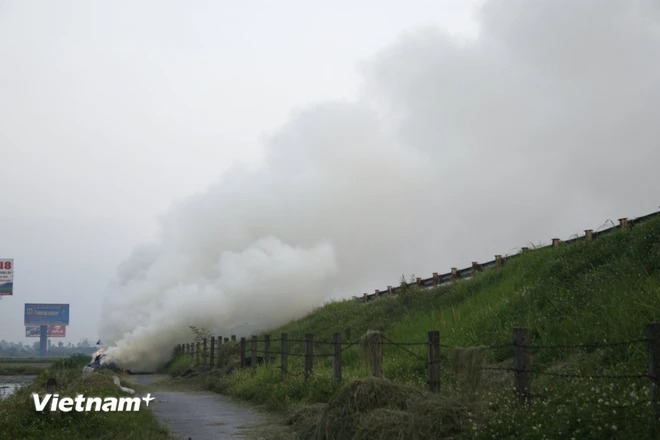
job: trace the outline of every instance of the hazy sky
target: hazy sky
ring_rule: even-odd
[[[24,302],[70,302],[69,340],[105,338],[129,351],[160,332],[171,339],[183,337],[187,325],[204,325],[218,331],[244,324],[278,325],[329,297],[349,296],[396,283],[401,274],[427,276],[554,237],[564,238],[621,216],[635,217],[657,210],[660,203],[658,102],[660,97],[660,13],[655,1],[494,1],[486,2],[449,1],[279,2],[94,2],[45,2],[0,1],[0,143],[5,185],[0,205],[1,257],[15,258],[15,294],[0,301],[0,339],[23,340]]]
[[[120,263],[136,244],[157,238],[159,221],[173,202],[206,188],[234,163],[257,164],[263,155],[264,141],[295,112],[327,99],[355,100],[360,83],[359,64],[406,31],[421,26],[440,26],[457,35],[472,35],[477,31],[469,1],[415,1],[404,7],[401,2],[316,2],[86,1],[15,1],[0,1],[0,149],[5,187],[0,204],[1,257],[15,258],[15,295],[0,302],[0,338],[17,340],[23,333],[23,303],[28,302],[70,302],[72,322],[68,331],[74,342],[83,337],[96,338],[103,294]]]

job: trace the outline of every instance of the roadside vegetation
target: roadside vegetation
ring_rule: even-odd
[[[254,402],[283,413],[300,439],[421,439],[436,438],[555,439],[648,438],[652,423],[648,389],[648,359],[645,324],[660,321],[660,218],[655,217],[628,230],[617,230],[588,242],[582,241],[531,251],[507,262],[503,268],[490,270],[453,284],[430,289],[406,288],[403,294],[366,303],[350,300],[330,303],[293,322],[269,332],[273,339],[272,352],[279,351],[278,336],[285,331],[291,340],[303,340],[305,333],[314,333],[316,342],[330,341],[333,333],[340,332],[344,342],[356,342],[343,351],[343,384],[333,383],[331,357],[316,357],[312,377],[303,379],[303,357],[289,356],[289,376],[282,381],[278,362],[238,370],[238,343],[221,345],[221,367],[211,371],[192,367],[191,359],[184,355],[172,360],[167,370],[174,376],[185,377],[197,376],[210,389]],[[532,370],[531,400],[525,405],[514,392],[512,365],[512,331],[514,327],[528,327],[533,347]],[[387,340],[411,345],[383,345],[383,379],[372,379],[357,340],[369,330],[380,331]],[[425,391],[427,376],[427,347],[411,343],[425,343],[429,329],[441,331],[441,391],[436,396]],[[302,343],[289,343],[289,352],[303,353]],[[315,350],[330,352],[330,346],[320,345]]]
[[[4,358],[0,357],[0,375],[37,375],[44,369],[50,366],[53,362],[57,360],[56,358]]]
[[[136,412],[52,412],[48,410],[36,412],[31,393],[38,393],[42,396],[47,392],[46,385],[49,378],[54,378],[57,384],[54,390],[61,397],[67,396],[74,398],[79,394],[91,397],[125,396],[112,382],[113,372],[100,370],[82,378],[82,367],[90,362],[89,356],[81,355],[54,362],[51,366],[41,371],[33,384],[19,389],[13,394],[0,402],[0,439],[41,439],[57,440],[86,439],[155,439],[165,440],[170,438],[166,430],[158,424],[149,410],[144,408]]]

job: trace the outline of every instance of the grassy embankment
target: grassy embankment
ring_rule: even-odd
[[[41,371],[35,382],[31,385],[20,389],[6,399],[0,401],[0,439],[42,439],[57,440],[86,439],[170,439],[168,433],[156,421],[150,411],[144,408],[136,412],[51,412],[47,410],[39,413],[35,410],[32,395],[35,392],[43,396],[46,392],[45,385],[48,378],[54,377],[58,384],[55,391],[61,398],[65,396],[74,398],[79,394],[89,397],[123,397],[128,395],[121,392],[112,382],[113,373],[109,371],[98,371],[82,379],[82,367],[89,362],[89,356],[74,356],[54,362],[50,367]]]
[[[646,345],[643,341],[604,347],[551,347],[534,350],[533,369],[554,375],[533,375],[531,403],[522,406],[513,392],[513,374],[508,371],[481,370],[480,366],[511,367],[514,347],[465,350],[443,348],[441,397],[422,392],[426,381],[426,347],[384,345],[383,381],[363,380],[370,375],[356,345],[343,352],[344,387],[333,384],[330,358],[316,358],[313,376],[306,382],[302,377],[302,357],[289,357],[289,369],[294,375],[281,381],[278,364],[228,373],[235,362],[236,345],[223,346],[223,369],[203,375],[209,388],[292,414],[290,422],[302,438],[382,438],[436,438],[445,434],[466,438],[636,439],[649,437],[648,378],[593,378],[585,376],[648,374]],[[350,300],[328,304],[295,321],[270,332],[275,337],[286,331],[291,339],[302,339],[305,333],[314,333],[316,340],[329,340],[333,332],[344,332],[349,327],[355,341],[368,330],[381,330],[388,339],[399,342],[424,342],[428,330],[440,330],[442,344],[459,347],[487,346],[511,343],[513,327],[528,327],[533,345],[556,346],[645,339],[645,323],[660,321],[660,218],[654,218],[629,230],[616,231],[588,242],[582,241],[525,253],[499,269],[489,270],[471,279],[428,290],[409,289],[403,294],[365,304]],[[173,375],[190,366],[188,359],[178,358],[170,366]],[[301,344],[290,344],[290,351],[303,352]],[[584,377],[561,377],[556,374],[572,374]],[[330,351],[320,344],[316,350]]]

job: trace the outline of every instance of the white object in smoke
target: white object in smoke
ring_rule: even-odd
[[[117,377],[119,376],[114,376],[113,379],[114,384],[119,387],[122,391],[127,393],[134,394],[135,392],[133,389],[121,386],[120,379]]]

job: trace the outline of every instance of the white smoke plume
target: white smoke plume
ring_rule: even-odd
[[[462,267],[552,236],[564,237],[597,226],[609,217],[641,215],[657,209],[660,189],[658,103],[660,99],[660,8],[653,1],[499,1],[488,2],[481,11],[479,36],[474,41],[457,42],[436,28],[413,31],[363,65],[364,92],[356,102],[322,103],[299,114],[268,142],[267,158],[258,170],[233,169],[211,188],[175,206],[163,221],[160,243],[138,248],[120,268],[118,282],[108,295],[102,321],[102,337],[113,346],[108,356],[130,367],[151,368],[167,359],[174,344],[190,339],[189,325],[202,326],[223,335],[246,324],[267,330],[304,314],[330,297],[340,298],[396,284],[403,273],[429,277],[432,271],[445,272],[452,266]]]

